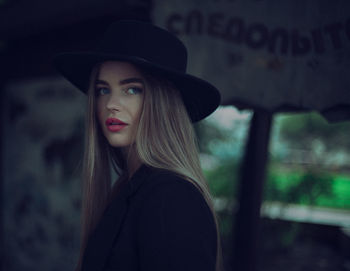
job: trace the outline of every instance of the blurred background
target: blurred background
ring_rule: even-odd
[[[208,118],[194,126],[198,136],[201,162],[211,190],[218,215],[226,270],[282,270],[290,271],[313,270],[350,270],[350,45],[350,6],[348,1],[219,0],[188,1],[134,0],[109,1],[105,0],[46,1],[0,0],[0,88],[2,95],[1,103],[0,148],[0,270],[73,270],[78,256],[80,229],[80,175],[84,136],[84,118],[86,97],[58,74],[52,66],[52,57],[59,52],[92,49],[108,24],[119,19],[135,19],[152,22],[171,31],[184,41],[189,51],[188,71],[213,83],[222,91],[222,106]]]

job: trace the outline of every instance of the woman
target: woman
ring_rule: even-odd
[[[148,23],[129,20],[113,23],[106,32],[96,50],[91,52],[65,53],[56,56],[54,61],[57,69],[70,81],[88,96],[88,106],[83,174],[82,230],[80,255],[76,271],[85,270],[139,270],[146,271],[205,270],[212,271],[221,269],[221,252],[219,228],[210,193],[200,167],[192,123],[203,119],[215,110],[220,102],[220,95],[216,88],[207,82],[186,73],[187,51],[179,39],[167,31]],[[110,164],[119,177],[112,186]]]

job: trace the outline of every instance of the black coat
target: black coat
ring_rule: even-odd
[[[89,239],[83,260],[82,271],[89,271],[192,271],[196,270],[207,271],[215,271],[217,240],[215,223],[211,212],[202,195],[194,185],[173,173],[164,170],[154,169],[143,165],[136,172],[130,181],[123,186],[119,193],[113,200],[104,213],[99,223]]]

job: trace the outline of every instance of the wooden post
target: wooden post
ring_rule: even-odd
[[[0,63],[0,92],[2,93],[2,97],[0,103],[0,159],[0,271],[4,270],[5,251],[4,248],[4,176],[3,159],[4,153],[3,146],[4,142],[2,141],[4,140],[3,135],[3,128],[4,108],[4,104],[7,100],[6,95],[4,92],[5,78],[5,73],[2,68]],[[1,51],[0,54],[0,58],[3,60]]]
[[[233,239],[233,247],[232,270],[237,271],[256,271],[258,258],[258,245],[260,225],[260,211],[266,167],[268,155],[268,149],[272,117],[272,113],[262,110],[255,110],[251,122],[248,139],[241,168],[241,177],[239,185],[238,196],[237,200],[238,206],[237,214],[233,214],[234,220],[232,235]]]

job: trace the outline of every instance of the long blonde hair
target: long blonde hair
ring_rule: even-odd
[[[209,188],[201,170],[195,133],[189,116],[187,112],[178,89],[169,81],[141,71],[145,79],[145,87],[143,105],[138,127],[134,137],[133,151],[143,164],[156,168],[167,169],[179,175],[195,185],[202,194],[212,212],[217,230],[217,250],[216,271],[223,271],[223,264],[221,242],[218,219],[213,204],[213,200]],[[96,117],[96,103],[94,91],[94,81],[98,77],[99,65],[97,65],[92,73],[88,96],[88,107],[86,129],[86,142],[83,165],[83,177],[82,222],[81,244],[79,260],[75,271],[80,271],[84,251],[90,234],[96,225],[112,196],[110,165],[115,169],[120,177],[115,186],[113,193],[118,190],[119,185],[128,178],[125,160],[118,149],[111,147],[103,136]]]

